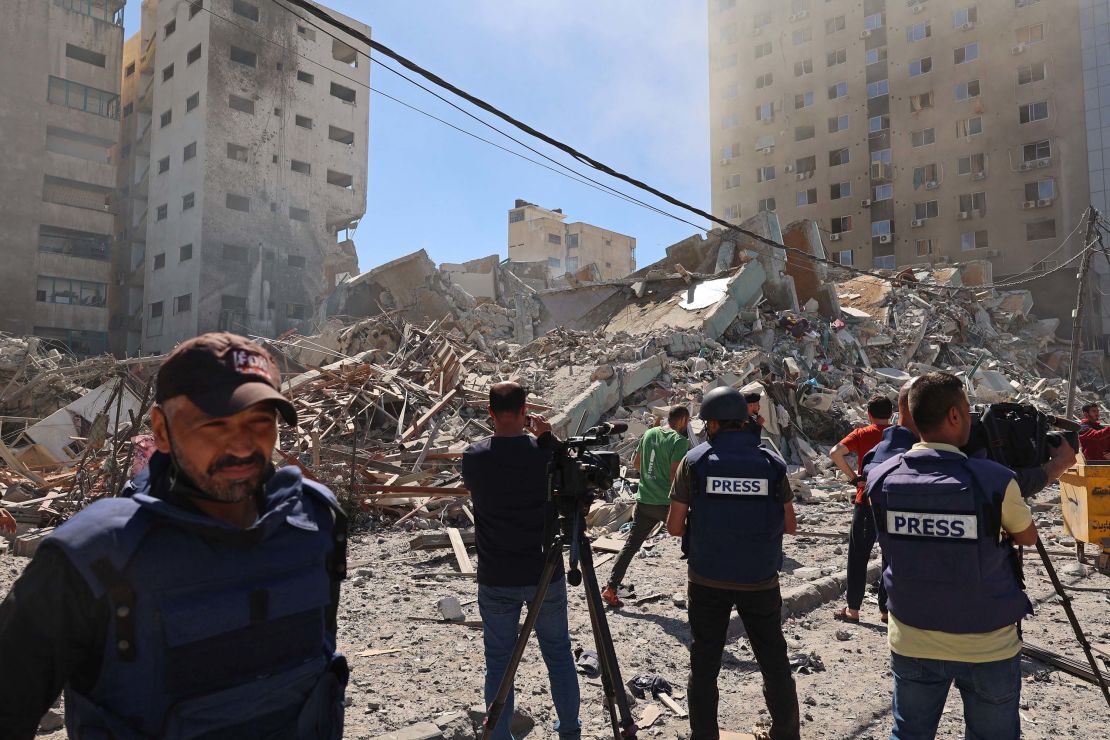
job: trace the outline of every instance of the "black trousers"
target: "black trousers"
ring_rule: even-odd
[[[847,604],[850,609],[860,610],[866,589],[866,577],[867,565],[877,538],[876,527],[872,508],[866,504],[855,504],[854,507],[848,547],[848,556],[846,596]],[[880,573],[878,593],[878,604],[881,612],[887,612],[887,597]]]
[[[691,671],[688,686],[688,700],[691,728],[691,740],[719,740],[718,715],[719,693],[717,683],[731,612],[735,608],[742,621],[763,678],[763,692],[772,721],[771,740],[797,740],[800,736],[799,711],[796,689],[787,654],[787,648],[781,625],[782,600],[779,588],[756,591],[742,591],[722,589],[689,583],[688,613],[693,640],[691,647]]]

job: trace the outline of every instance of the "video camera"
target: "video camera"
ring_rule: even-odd
[[[589,451],[589,447],[604,446],[610,444],[610,437],[627,431],[627,423],[604,423],[589,429],[584,435],[555,442],[553,458],[549,467],[551,495],[556,501],[572,499],[589,503],[597,492],[609,489],[620,476],[620,457],[615,451]]]
[[[1032,405],[1011,403],[996,403],[988,405],[978,405],[972,408],[972,429],[965,453],[985,449],[989,458],[1012,469],[1037,467],[1048,461],[1050,447],[1058,447],[1065,439],[1074,450],[1079,450],[1078,437],[1079,424],[1068,419],[1045,414]],[[1052,431],[1053,426],[1064,431]]]

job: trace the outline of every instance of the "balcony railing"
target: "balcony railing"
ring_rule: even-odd
[[[123,17],[124,2],[120,0],[54,0],[55,5],[69,11],[90,17],[96,20],[122,27],[124,22]]]
[[[39,239],[39,251],[101,261],[109,261],[110,253],[110,237],[103,235],[91,234],[64,229],[42,226],[40,230]]]
[[[118,120],[120,111],[120,99],[118,94],[102,90],[54,76],[50,76],[49,80],[48,95],[49,102],[114,120]]]

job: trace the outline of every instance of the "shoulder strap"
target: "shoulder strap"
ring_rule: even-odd
[[[985,462],[991,465],[990,461],[975,461],[971,459],[965,459],[964,466],[970,473],[975,485],[983,495],[986,501],[983,508],[985,533],[997,541],[1002,528],[1002,506],[1006,491],[1004,487],[1002,491],[993,490],[993,486],[978,463]]]

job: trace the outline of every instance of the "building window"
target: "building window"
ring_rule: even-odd
[[[172,121],[172,109],[164,112],[160,115],[160,128],[164,128],[168,126]]]
[[[326,179],[327,183],[347,190],[353,190],[353,176],[349,174],[329,169],[326,171]]]
[[[801,206],[815,204],[817,203],[817,190],[815,188],[807,190],[798,191],[796,195],[796,205]]]
[[[756,121],[773,120],[773,102],[766,102],[756,107]],[[725,119],[723,128],[728,129],[739,127],[739,118],[734,114]],[[728,125],[734,120],[736,125]]]
[[[156,207],[156,221],[161,221],[166,219],[168,215],[168,204],[163,204]]]
[[[882,236],[891,234],[891,221],[889,220],[872,221],[871,230],[872,237]]]
[[[176,28],[176,19],[175,19],[168,22],[163,28],[164,38],[168,38],[170,36],[175,32]]]
[[[893,184],[882,184],[874,186],[873,191],[873,201],[878,202],[886,200],[891,200],[893,196]]]
[[[934,251],[933,239],[917,239],[915,242],[915,251],[917,257],[932,255]]]
[[[907,27],[907,42],[914,42],[921,41],[931,36],[931,23],[927,21],[920,23],[914,24]]]
[[[775,168],[774,164],[757,168],[757,182],[761,183],[774,180],[776,176]]]
[[[296,126],[310,130],[313,128],[313,119],[305,116],[299,115],[295,115],[295,124]]]
[[[924,220],[938,217],[938,201],[934,200],[923,202],[914,203],[914,218],[917,220]]]
[[[1035,242],[1044,239],[1056,239],[1056,219],[1046,219],[1042,221],[1035,221],[1026,224],[1026,242]]]
[[[725,220],[734,221],[740,220],[740,214],[741,212],[739,204],[732,204],[725,207],[723,217]]]
[[[979,97],[980,93],[980,85],[979,80],[973,80],[957,84],[955,90],[955,97],[957,101],[963,101]]]
[[[830,117],[828,120],[828,129],[829,133],[834,133],[848,129],[850,119],[849,114],[840,114],[842,115]]]
[[[292,268],[303,269],[306,265],[306,259],[304,256],[296,255],[289,255],[287,259],[288,266]]]
[[[953,53],[954,55],[954,64],[960,64],[973,61],[979,58],[979,42],[972,42],[962,47],[956,48]]]
[[[936,163],[932,163],[924,165],[916,166],[913,171],[913,181],[915,190],[924,185],[935,186],[938,180],[938,169]]]
[[[910,110],[912,114],[926,109],[932,108],[934,103],[933,92],[926,92],[919,94],[910,96]]]
[[[253,115],[254,111],[254,101],[246,98],[234,95],[229,95],[229,102],[228,104],[231,109]]]
[[[316,33],[314,29],[301,25],[297,25],[297,33],[308,41],[315,41],[316,37]]]
[[[1046,78],[1046,62],[1039,62],[1018,67],[1018,84],[1023,85],[1035,82],[1042,81]]]
[[[309,210],[301,208],[291,207],[289,209],[289,219],[301,222],[308,222],[310,218]]]
[[[298,81],[303,82],[307,84],[314,84],[314,75],[310,73],[306,72],[302,70],[298,70],[296,75]]]
[[[1046,178],[1024,184],[1025,200],[1030,201],[1052,200],[1056,198],[1055,180],[1052,178]]]
[[[549,257],[548,262],[549,269],[561,269],[562,265],[561,258]]]
[[[880,97],[889,94],[889,83],[887,79],[883,79],[869,84],[867,90],[867,94],[869,99]]]
[[[845,182],[834,183],[830,185],[830,199],[833,200],[850,197],[852,193],[852,185],[850,181],[843,181]]]
[[[163,302],[161,301],[150,303],[150,318],[161,318],[163,315]]]
[[[848,232],[852,230],[852,216],[835,217],[831,219],[831,232],[838,234]]]
[[[230,60],[235,63],[254,68],[257,64],[257,56],[255,52],[240,48],[233,45],[230,48]]]
[[[517,209],[509,212],[509,223],[515,223],[524,221],[525,217],[524,210],[522,209]]]
[[[152,269],[157,270],[164,269],[166,261],[165,253],[155,254],[152,263]]]
[[[162,79],[163,83],[173,78],[174,72],[174,65],[170,64],[163,69],[162,74]]]
[[[805,28],[803,29],[799,29],[792,32],[792,43],[795,47],[805,43],[812,41],[812,28]]]
[[[300,174],[309,175],[311,174],[311,164],[306,162],[295,160],[291,160],[291,170]]]
[[[887,149],[877,150],[871,152],[870,162],[873,164],[877,163],[882,164],[892,164],[892,151],[888,147]]]
[[[911,61],[909,67],[909,76],[914,77],[923,75],[931,71],[932,63],[931,57],[924,57],[922,58]]]
[[[181,246],[179,249],[179,263],[186,261],[191,260],[193,248],[191,243]]]
[[[227,143],[227,158],[241,162],[248,162],[248,151],[247,147],[231,143]]]
[[[795,159],[795,168],[797,172],[802,174],[811,173],[816,170],[816,155]]]
[[[959,197],[959,212],[971,214],[976,213],[980,216],[985,215],[986,211],[986,192],[975,192],[977,193],[961,194]]]
[[[806,93],[796,94],[794,98],[794,106],[796,110],[812,106],[814,102],[814,96],[813,92],[804,92]]]
[[[728,69],[737,66],[738,62],[738,56],[736,53],[732,53],[725,56],[720,59],[717,66],[718,69]]]
[[[760,75],[756,79],[756,89],[761,89],[769,86],[773,84],[773,73],[770,72]]]
[[[911,132],[911,141],[912,147],[916,148],[930,145],[935,143],[935,129],[930,128],[920,130]]]
[[[1019,106],[1019,120],[1020,124],[1024,124],[1043,120],[1049,118],[1049,105],[1047,101],[1042,101]]]
[[[883,28],[885,25],[885,14],[881,12],[865,16],[864,23],[864,29],[873,31]]]
[[[737,188],[741,186],[741,176],[738,174],[732,174],[730,175],[726,175],[723,179],[723,189],[728,190]],[[558,239],[557,235],[552,235],[548,234],[548,241],[552,243],[560,243],[556,241],[552,241],[552,237]]]
[[[854,263],[854,255],[852,250],[839,250],[836,254],[839,264],[843,266],[852,266]]]
[[[830,100],[834,100],[848,97],[848,85],[846,81],[842,82],[839,82],[828,87],[828,97]]]
[[[776,202],[774,196],[769,198],[761,199],[758,204],[758,211],[767,211],[772,212],[776,210]]]
[[[123,118],[125,119],[131,115],[133,111],[133,103],[128,102],[123,109]]]
[[[968,28],[976,23],[978,19],[976,5],[964,8],[958,9],[953,13],[953,28],[960,29],[964,29]]]
[[[963,232],[961,235],[961,251],[968,251],[987,248],[988,244],[988,232],[985,230],[977,230],[979,231]]]
[[[847,57],[846,49],[841,49],[837,50],[831,51],[827,53],[827,66],[831,67],[846,63]]]
[[[58,304],[77,305],[98,308],[106,307],[107,285],[103,283],[93,282],[74,279],[39,275],[37,279],[36,286],[36,301],[41,302]]]
[[[227,193],[225,199],[225,206],[229,209],[244,212],[250,212],[250,199],[246,196],[229,193]]]
[[[48,80],[48,102],[115,120],[119,119],[119,94],[96,89],[79,83],[73,82],[51,75]]]
[[[128,64],[125,70],[125,77],[130,77],[134,74],[136,67],[135,63],[133,62]]]
[[[759,59],[768,56],[772,53],[772,42],[764,42],[755,46],[754,54],[756,59]]]
[[[1042,160],[1048,160],[1051,156],[1051,145],[1049,140],[1044,140],[1028,144],[1023,146],[1023,162],[1032,162]]]
[[[182,209],[183,211],[192,209],[195,204],[195,193],[191,192],[182,196]]]
[[[356,94],[354,90],[333,82],[330,85],[330,94],[335,97],[346,103],[352,104],[356,104]]]
[[[258,7],[243,0],[233,0],[232,5],[232,9],[234,13],[255,22],[259,21],[259,11]]]
[[[307,318],[307,310],[305,304],[289,303],[286,306],[286,318],[294,320],[303,320]]]
[[[794,73],[797,78],[806,74],[812,73],[813,70],[812,59],[808,59],[794,63]]]
[[[71,44],[66,43],[66,57],[92,65],[101,68],[106,68],[106,55]]]
[[[580,234],[567,234],[566,239],[566,245],[568,249],[575,248],[579,248],[579,242]]]
[[[963,138],[977,135],[983,133],[983,122],[981,116],[975,116],[970,118],[956,121],[957,133],[957,138]]]
[[[957,164],[957,171],[958,175],[968,175],[984,173],[986,168],[986,156],[983,152],[959,157]]]
[[[1029,45],[1040,42],[1044,39],[1044,35],[1043,24],[1036,24],[1016,29],[1015,34],[1015,41],[1019,44]]]
[[[187,53],[187,65],[191,65],[200,59],[202,51],[202,44],[198,44]]]
[[[879,133],[889,129],[889,116],[884,115],[869,117],[868,126],[869,133]]]
[[[815,127],[811,125],[806,125],[804,126],[799,126],[795,127],[794,136],[796,142],[810,139],[815,137]]]
[[[846,147],[830,151],[828,155],[830,167],[848,164],[850,160],[850,149]]]
[[[868,66],[882,62],[887,60],[887,48],[884,46],[870,49],[865,52],[865,61]]]
[[[167,156],[159,160],[157,164],[158,168],[158,174],[162,174],[168,171],[170,167],[170,157]]]
[[[174,297],[174,315],[191,311],[191,293]]]
[[[721,126],[727,130],[738,128],[740,125],[740,118],[738,114],[734,113],[730,113],[723,118]],[[763,110],[764,106],[757,107],[757,120],[771,120],[771,115],[770,111],[773,110],[773,104],[767,102],[765,111]],[[766,119],[762,118],[766,114]]]
[[[190,112],[199,106],[200,99],[199,92],[197,92],[189,96],[186,100],[186,113]]]
[[[329,139],[343,144],[352,145],[354,144],[354,133],[334,126],[329,125]]]
[[[840,15],[825,20],[825,26],[826,34],[832,34],[846,29],[846,19],[844,15]]]

